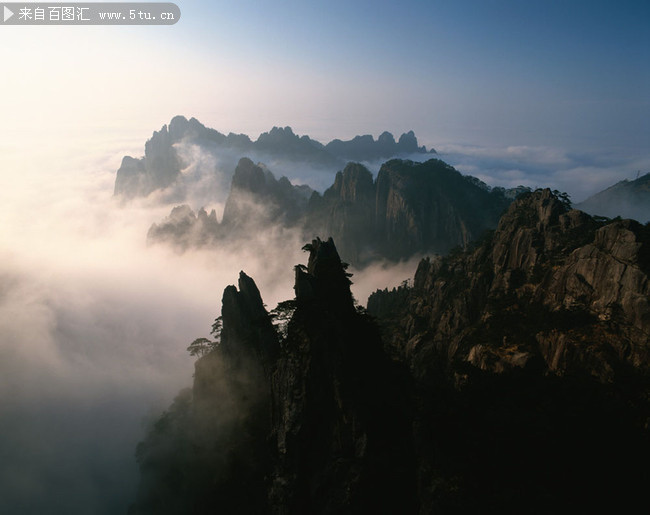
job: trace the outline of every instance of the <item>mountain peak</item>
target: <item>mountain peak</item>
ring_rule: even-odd
[[[521,195],[510,205],[506,213],[501,219],[499,223],[498,230],[502,230],[506,226],[512,225],[516,226],[529,225],[533,223],[539,227],[547,227],[558,223],[560,215],[565,214],[569,209],[567,202],[560,200],[550,189],[546,188]]]
[[[259,291],[253,279],[242,271],[239,275],[238,285],[239,289],[232,285],[226,287],[223,294],[222,301],[223,328],[221,334],[221,350],[230,354],[237,354],[255,352],[264,361],[272,358],[277,352],[277,341]],[[257,348],[243,350],[240,346],[252,346]]]
[[[346,202],[353,202],[365,197],[372,197],[374,193],[373,175],[366,167],[358,163],[348,163],[342,172],[337,172],[334,184],[326,193],[326,195],[336,194],[341,201]]]
[[[342,263],[334,242],[331,236],[326,242],[317,237],[302,248],[310,253],[307,267],[299,265],[295,267],[295,285],[296,299],[300,305],[314,302],[326,305],[327,309],[341,313],[354,313],[354,308],[350,286],[351,282],[346,272],[347,264]]]
[[[383,146],[388,145],[394,146],[396,143],[394,136],[389,132],[388,131],[384,131],[378,138],[377,140],[379,144]]]

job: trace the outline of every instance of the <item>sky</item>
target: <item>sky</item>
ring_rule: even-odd
[[[494,186],[550,186],[568,192],[578,201],[616,182],[650,170],[650,6],[647,2],[517,1],[255,1],[231,1],[178,1],[182,18],[174,26],[132,27],[40,27],[0,26],[0,378],[0,513],[123,513],[134,494],[137,472],[132,452],[148,424],[191,379],[193,363],[185,349],[194,338],[205,336],[218,314],[223,287],[236,281],[240,268],[256,280],[268,307],[292,295],[293,265],[304,260],[300,241],[255,240],[247,250],[181,254],[145,246],[146,229],[172,208],[146,199],[121,207],[112,198],[115,173],[124,155],[142,156],[145,140],[179,113],[220,131],[258,135],[274,126],[288,126],[321,142],[389,131],[396,135],[414,129],[420,143],[436,149],[444,160]],[[416,260],[391,267],[379,264],[365,274],[355,272],[355,294],[361,300],[377,286],[395,286],[414,273]]]
[[[402,133],[414,129],[421,143],[438,150],[463,171],[497,183],[519,176],[525,184],[529,170],[536,178],[525,185],[542,186],[544,174],[585,172],[593,176],[586,184],[563,183],[578,200],[649,167],[650,117],[650,39],[647,29],[650,7],[647,2],[465,0],[467,1],[314,1],[180,1],[181,20],[173,26],[131,27],[1,27],[0,58],[5,70],[0,85],[3,97],[0,149],[5,158],[21,159],[36,143],[61,137],[75,155],[88,151],[91,137],[98,148],[114,151],[118,167],[121,153],[142,153],[142,143],[176,114],[193,117],[222,132],[246,133],[255,138],[275,125],[292,126],[295,132],[326,142],[334,138],[348,139],[358,134]],[[566,164],[509,162],[513,150],[563,154]],[[509,163],[498,169],[489,169],[498,150]],[[456,156],[465,148],[473,158]],[[490,162],[482,170],[484,152]]]

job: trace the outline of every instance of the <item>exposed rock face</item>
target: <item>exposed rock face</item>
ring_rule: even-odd
[[[364,263],[375,258],[401,259],[428,252],[445,253],[455,246],[464,247],[487,230],[495,227],[499,216],[510,202],[499,192],[490,192],[478,186],[442,161],[432,160],[422,163],[398,160],[391,160],[382,166],[374,183],[369,172],[359,165],[351,164],[336,177],[335,184],[320,197],[315,194],[310,201],[307,227],[317,232],[331,234],[335,238],[342,253],[354,264]]]
[[[374,221],[375,201],[375,186],[372,175],[362,164],[349,163],[343,171],[337,173],[334,184],[321,196],[317,193],[313,193],[309,203],[305,227],[305,235],[319,234],[323,233],[332,235],[344,253],[353,264],[358,265],[366,261],[376,252],[377,238]]]
[[[415,276],[413,288],[379,291],[368,300],[369,311],[382,317],[384,344],[399,359],[408,363],[415,383],[416,410],[413,435],[419,461],[419,501],[422,512],[475,512],[498,510],[534,513],[554,511],[559,506],[578,506],[582,509],[630,510],[649,477],[642,464],[650,457],[648,426],[650,383],[650,293],[648,289],[650,228],[631,221],[601,222],[570,208],[545,189],[517,199],[500,221],[497,230],[471,249],[442,258],[422,260]]]
[[[393,160],[382,166],[377,178],[376,222],[378,231],[382,234],[387,251],[400,249],[401,254],[390,257],[399,258],[419,252],[431,252],[444,253],[456,246],[464,247],[486,230],[494,227],[499,217],[509,202],[498,194],[492,194],[476,186],[447,164],[438,160],[432,160],[425,163],[416,163]]]
[[[634,219],[644,223],[650,221],[650,172],[632,181],[624,180],[592,196],[580,203],[576,207],[593,215],[598,215],[612,218],[619,217]]]
[[[483,369],[497,371],[519,366],[536,357],[542,358],[550,370],[559,373],[578,371],[589,372],[604,381],[613,380],[622,366],[648,367],[650,353],[650,288],[648,280],[650,229],[630,220],[614,222],[604,225],[580,211],[571,210],[548,190],[541,190],[515,201],[500,221],[496,231],[472,251],[436,261],[422,260],[415,277],[414,289],[402,320],[403,333],[399,338],[406,358],[416,363],[421,353],[440,352],[450,361],[467,361]],[[369,301],[369,307],[389,302],[390,293],[384,292]]]
[[[114,194],[125,199],[144,196],[175,184],[182,191],[183,178],[181,171],[191,163],[177,149],[179,144],[196,147],[200,153],[209,155],[230,173],[239,159],[245,156],[253,156],[271,163],[277,168],[300,166],[327,170],[333,172],[343,166],[347,160],[370,161],[392,157],[402,154],[427,153],[426,147],[417,147],[417,140],[412,131],[401,137],[398,144],[389,133],[383,133],[376,142],[371,136],[359,136],[350,141],[335,140],[326,146],[306,136],[298,137],[290,127],[274,127],[268,132],[262,133],[255,142],[246,135],[230,133],[226,135],[206,127],[193,117],[189,120],[181,116],[176,116],[159,131],[154,132],[151,139],[146,142],[144,158],[137,159],[125,156],[116,177]],[[223,172],[215,167],[206,173],[216,175]]]

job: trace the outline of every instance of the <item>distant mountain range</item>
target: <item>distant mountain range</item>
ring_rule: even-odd
[[[256,141],[252,141],[247,135],[230,133],[226,135],[206,127],[193,117],[189,120],[182,116],[176,116],[152,136],[145,144],[144,156],[140,158],[125,156],[116,176],[114,195],[124,198],[130,198],[148,195],[154,191],[164,189],[183,181],[182,172],[191,162],[179,146],[193,147],[213,159],[212,170],[206,170],[207,174],[224,174],[223,184],[227,187],[236,164],[242,156],[272,164],[275,169],[283,170],[300,166],[327,171],[333,173],[343,168],[347,161],[372,161],[385,160],[391,157],[418,154],[435,154],[435,150],[428,151],[424,146],[419,146],[413,130],[401,135],[397,142],[390,132],[383,132],[376,141],[371,135],[358,136],[348,141],[334,140],[324,145],[308,136],[297,136],[290,127],[274,127],[268,132],[262,133]]]
[[[216,211],[208,213],[202,208],[196,212],[187,204],[177,205],[166,219],[152,225],[147,235],[148,243],[166,243],[182,250],[194,247],[222,245],[235,240],[241,241],[268,230],[294,230],[305,240],[324,233],[334,238],[340,250],[354,266],[362,266],[376,259],[398,260],[425,253],[447,254],[454,247],[465,248],[487,230],[495,228],[501,214],[517,196],[530,190],[524,187],[508,189],[489,187],[474,177],[464,175],[437,158],[419,162],[393,158],[384,162],[376,177],[360,161],[382,160],[393,155],[418,154],[423,157],[436,152],[419,146],[413,132],[403,134],[398,141],[386,131],[376,140],[369,136],[358,136],[349,141],[334,140],[324,145],[306,136],[299,137],[289,128],[274,128],[253,141],[246,135],[224,134],[206,127],[196,120],[177,116],[145,143],[145,156],[139,159],[126,156],[116,176],[115,195],[124,199],[148,195],[156,191],[174,192],[167,200],[183,201],[187,190],[192,184],[209,203],[217,199],[226,202],[222,218],[218,221]],[[577,205],[581,209],[595,215],[631,217],[643,221],[650,219],[650,177],[649,173],[633,181],[623,181]],[[265,164],[244,156],[264,157],[274,163],[273,169],[318,169],[326,171],[334,182],[322,194],[303,184],[293,184],[285,176],[278,179]]]
[[[598,215],[613,218],[618,217],[634,219],[644,223],[650,221],[650,172],[632,181],[624,180],[590,197],[584,201],[576,205],[577,208],[594,215]]]

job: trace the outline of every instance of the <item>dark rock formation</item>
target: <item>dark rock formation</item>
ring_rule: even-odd
[[[197,362],[193,390],[182,395],[152,429],[137,451],[142,477],[137,500],[129,512],[133,514],[202,513],[308,513],[415,512],[414,456],[410,431],[408,384],[404,368],[391,362],[383,352],[377,329],[367,316],[357,313],[353,305],[348,279],[332,241],[314,240],[310,245],[309,265],[296,268],[296,309],[291,319],[288,336],[282,340],[275,332],[254,282],[241,272],[238,290],[230,285],[223,293],[223,327],[220,346]]]
[[[331,239],[325,243],[315,239],[308,247],[311,256],[307,268],[296,268],[296,308],[277,368],[273,386],[276,397],[275,436],[277,443],[278,461],[271,490],[270,504],[275,513],[375,513],[414,512],[414,460],[409,419],[408,386],[403,368],[390,362],[383,352],[377,329],[367,317],[356,312],[349,289],[349,281]]]
[[[336,166],[338,163],[337,156],[332,155],[326,151],[323,145],[307,136],[300,137],[294,134],[291,127],[280,128],[274,127],[268,132],[262,133],[255,143],[255,149],[265,153],[274,158],[288,157],[297,162],[301,162]]]
[[[381,160],[396,156],[420,153],[428,153],[426,146],[419,147],[417,140],[413,131],[408,132],[399,138],[399,142],[396,142],[392,134],[388,132],[383,132],[375,142],[371,135],[357,136],[351,140],[347,141],[343,141],[336,139],[326,145],[325,149],[332,154],[347,161],[362,161]],[[435,154],[435,149],[430,152]]]
[[[353,305],[348,276],[332,240],[315,239],[304,248],[310,252],[308,265],[295,267],[295,297],[286,331],[275,332],[253,280],[241,273],[238,290],[230,285],[223,295],[221,344],[197,362],[193,389],[182,393],[151,430],[137,452],[142,478],[132,514],[207,513],[482,513],[629,512],[644,504],[648,481],[650,399],[650,310],[649,306],[650,228],[631,221],[602,222],[574,209],[545,189],[519,197],[502,217],[496,230],[471,248],[421,262],[412,284],[374,294],[367,303],[376,320]],[[337,195],[359,198],[341,176]]]
[[[620,217],[634,219],[644,223],[650,221],[650,172],[632,181],[624,180],[590,197],[584,201],[576,205],[576,207],[591,214],[613,218]]]
[[[418,146],[417,139],[413,131],[403,134],[396,144],[394,137],[388,132],[383,132],[376,141],[371,135],[355,136],[352,140],[344,141],[336,139],[324,145],[306,136],[299,137],[293,133],[291,127],[280,128],[274,127],[270,132],[261,134],[255,144],[255,149],[268,152],[272,156],[288,155],[299,161],[312,162],[324,164],[340,164],[347,161],[373,161],[403,155],[422,153],[422,154],[431,153],[435,154],[435,150],[427,151],[426,146]]]
[[[242,272],[239,279],[239,292],[233,285],[225,289],[222,302],[224,323],[220,346],[197,362],[193,389],[181,395],[151,430],[146,441],[139,445],[136,453],[142,472],[142,480],[136,501],[129,513],[213,513],[217,508],[223,512],[265,513],[267,507],[265,476],[271,469],[271,450],[266,440],[271,428],[271,393],[268,386],[271,365],[279,350],[277,337],[254,282]]]

